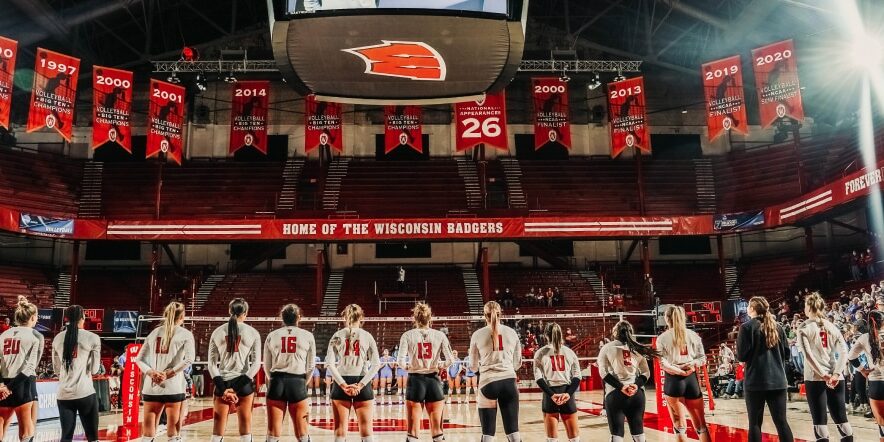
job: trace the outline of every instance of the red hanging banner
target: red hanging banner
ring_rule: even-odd
[[[535,149],[539,149],[548,143],[558,143],[569,149],[571,148],[570,117],[568,93],[568,84],[557,77],[534,77],[532,82],[534,117]]]
[[[752,62],[754,67],[759,106],[760,121],[762,128],[767,128],[773,124],[779,119],[787,117],[800,121],[804,120],[804,114],[797,67],[797,55],[795,51],[793,41],[789,39],[752,50]]]
[[[0,126],[9,130],[9,122],[12,96],[14,84],[14,73],[17,51],[17,41],[9,39],[4,37],[0,37]]]
[[[270,86],[269,81],[242,81],[234,84],[232,88],[232,102],[230,136],[229,153],[233,154],[239,149],[245,147],[252,147],[265,154],[267,153],[267,135],[268,113]]]
[[[38,47],[37,52],[27,128],[27,132],[37,131],[45,127],[56,130],[67,141],[71,141],[75,101],[80,60],[76,58],[44,49]]]
[[[489,145],[502,150],[508,150],[508,142],[506,126],[506,107],[505,92],[488,93],[479,101],[455,103],[456,136],[456,150],[461,151],[470,149],[481,143]]]
[[[385,153],[388,153],[400,146],[406,145],[420,153],[423,153],[424,149],[422,141],[422,111],[420,106],[385,106]]]
[[[608,84],[608,103],[611,138],[611,157],[617,157],[625,148],[634,147],[649,153],[651,149],[649,133],[647,122],[647,112],[645,92],[643,77],[636,77]]]
[[[143,344],[128,344],[125,349],[126,361],[125,359],[123,378],[121,390],[123,408],[122,431],[126,437],[124,440],[134,439],[139,434],[140,426],[138,415],[139,413],[141,378],[141,374],[135,360]]]
[[[732,131],[748,136],[748,127],[743,86],[741,60],[739,55],[730,57],[703,64],[701,73],[703,77],[708,135],[709,140],[714,140],[727,131]]]
[[[108,143],[116,143],[131,154],[131,113],[133,78],[133,72],[98,66],[93,66],[93,125],[92,148],[96,149]]]
[[[314,95],[308,95],[305,99],[306,110],[305,111],[305,152],[309,152],[321,146],[327,145],[341,152],[343,151],[342,120],[342,107],[340,103],[324,101],[317,101]]]
[[[166,154],[169,159],[180,165],[182,161],[185,88],[177,85],[157,80],[151,78],[149,113],[149,129],[146,150],[146,157],[150,158],[162,152]]]

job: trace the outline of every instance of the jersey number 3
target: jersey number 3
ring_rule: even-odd
[[[3,345],[3,354],[8,355],[19,354],[20,350],[20,339],[5,339]]]
[[[557,372],[561,372],[565,371],[565,355],[551,355],[551,370]]]
[[[820,332],[820,336],[821,342],[823,348],[826,349],[828,348],[828,335],[825,330],[821,330]]]
[[[428,360],[432,358],[432,344],[428,342],[422,343],[417,343],[417,359]]]
[[[281,339],[281,353],[297,353],[297,340],[296,336],[282,336]]]

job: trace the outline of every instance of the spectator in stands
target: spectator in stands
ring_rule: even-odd
[[[554,301],[554,293],[555,293],[552,288],[549,288],[546,293],[545,298],[545,305],[548,307],[553,307]]]
[[[571,328],[567,326],[564,336],[564,338],[565,346],[566,344],[569,348],[574,346],[577,342],[578,338],[576,334],[574,334]]]
[[[779,307],[777,311],[777,316],[781,316],[785,315],[788,316],[791,312],[789,305],[786,301],[781,301]]]
[[[839,295],[839,303],[843,306],[847,306],[850,302],[850,298],[846,291],[842,290]]]
[[[536,297],[535,291],[535,287],[531,287],[529,291],[525,294],[524,298],[523,305],[526,306],[534,305]]]
[[[563,306],[564,304],[564,296],[561,290],[557,287],[554,288],[553,301],[553,305],[556,306]]]
[[[730,398],[735,399],[742,395],[743,387],[745,364],[744,362],[740,362],[735,365],[734,370],[734,377],[730,380],[725,393],[725,397],[730,396]]]
[[[854,316],[857,311],[861,309],[861,299],[855,295],[851,300],[850,304],[847,307],[845,313],[850,316]]]
[[[791,338],[793,339],[789,339],[790,361],[795,370],[799,372],[803,373],[804,367],[804,356],[797,342],[797,339]]]
[[[641,295],[643,300],[649,300],[653,298],[656,294],[653,279],[650,274],[646,273],[644,276],[641,289]]]
[[[863,262],[865,266],[865,271],[868,279],[872,279],[876,278],[876,260],[874,254],[869,247],[863,255]]]
[[[406,272],[404,268],[405,267],[399,266],[398,268],[397,285],[399,289],[402,293],[406,292]]]
[[[730,362],[721,362],[718,366],[711,380],[713,393],[713,397],[719,397],[726,391],[726,387],[733,377],[732,372],[733,370]]]
[[[541,289],[536,293],[535,297],[535,301],[536,305],[541,306],[545,305],[546,296],[546,292],[545,292]],[[547,290],[551,292],[551,288],[547,288],[549,289]]]
[[[511,308],[514,304],[514,300],[513,295],[510,289],[506,288],[502,296],[501,301],[501,305],[505,308]]]
[[[728,334],[728,340],[731,341],[736,340],[737,337],[739,332],[739,325],[734,325],[732,329]]]
[[[726,342],[722,342],[720,345],[718,357],[721,364],[725,363],[730,364],[735,360],[735,355],[732,349],[728,346]]]
[[[862,258],[858,251],[854,250],[850,258],[850,268],[852,279],[855,281],[860,281],[861,279],[860,267]]]

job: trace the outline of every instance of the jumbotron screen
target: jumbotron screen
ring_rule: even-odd
[[[325,11],[351,9],[424,9],[447,10],[481,12],[503,14],[507,14],[507,0],[381,0],[286,0],[286,13],[290,15],[320,11]]]

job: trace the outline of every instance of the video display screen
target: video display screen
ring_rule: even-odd
[[[290,14],[309,13],[319,11],[353,9],[425,9],[482,12],[502,14],[507,14],[507,0],[286,0],[286,12]]]

